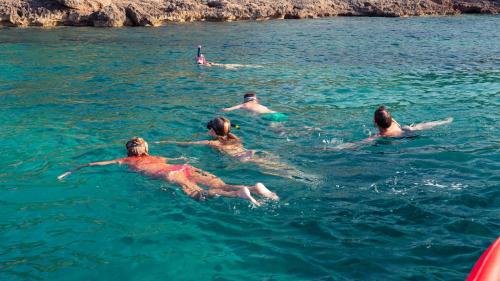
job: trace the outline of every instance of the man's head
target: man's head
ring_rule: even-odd
[[[381,106],[375,111],[374,116],[374,121],[377,126],[378,127],[384,130],[389,128],[391,126],[392,122],[392,118],[391,114],[387,110],[385,106]]]
[[[254,92],[247,92],[244,96],[244,102],[257,101],[256,93]]]
[[[147,142],[143,139],[139,137],[133,137],[133,138],[129,140],[126,144],[127,151],[129,157],[134,156],[139,156],[148,155],[148,146]]]

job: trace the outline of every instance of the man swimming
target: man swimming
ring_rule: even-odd
[[[186,164],[167,164],[171,159],[162,157],[149,155],[148,146],[147,142],[143,138],[134,137],[126,143],[128,157],[107,161],[89,163],[76,168],[59,176],[58,179],[62,179],[67,176],[85,167],[109,165],[110,164],[124,164],[133,170],[148,176],[162,179],[171,183],[179,185],[186,194],[195,199],[200,200],[218,195],[228,197],[238,197],[249,201],[256,206],[261,205],[258,201],[254,199],[251,193],[267,198],[275,200],[279,199],[277,195],[266,188],[262,183],[258,183],[254,186],[234,185],[230,185],[225,183],[218,177],[202,170]],[[197,184],[208,186],[208,190],[203,189]]]
[[[393,119],[391,114],[384,105],[377,108],[374,114],[374,122],[379,131],[379,133],[372,136],[362,141],[354,143],[345,143],[336,147],[341,149],[357,147],[359,145],[369,143],[379,138],[385,137],[386,138],[397,138],[414,136],[415,132],[417,131],[430,129],[434,127],[452,123],[453,119],[452,117],[442,120],[413,124],[409,126],[401,126],[397,121]]]
[[[279,122],[286,121],[287,117],[285,114],[274,111],[265,106],[260,104],[255,92],[247,92],[244,96],[244,103],[231,107],[222,109],[224,111],[230,111],[239,109],[243,109],[255,114],[259,114],[264,119],[270,121]]]
[[[387,110],[385,106],[381,106],[374,112],[374,119],[375,125],[378,129],[380,133],[372,137],[404,137],[412,134],[411,132],[430,129],[434,127],[451,123],[454,119],[450,117],[446,119],[438,121],[426,122],[415,124],[408,126],[401,126],[397,121],[393,119],[391,113]]]

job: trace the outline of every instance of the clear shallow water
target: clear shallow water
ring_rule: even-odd
[[[500,234],[499,128],[500,110],[500,36],[497,29],[499,17],[460,17],[384,19],[378,18],[349,18],[258,22],[181,24],[155,28],[98,29],[88,28],[22,29],[0,28],[0,136],[3,144],[0,165],[0,280],[441,280],[463,280],[482,251]],[[124,167],[106,167],[83,170],[60,182],[55,177],[75,165],[124,156],[124,141],[137,134],[151,141],[165,139],[187,140],[204,138],[204,124],[224,107],[237,104],[246,90],[256,90],[264,103],[290,116],[282,129],[271,129],[268,122],[237,112],[226,114],[243,128],[236,132],[249,148],[266,150],[321,179],[313,184],[265,175],[256,166],[239,163],[205,147],[182,147],[150,144],[151,153],[172,157],[184,155],[198,160],[192,164],[216,174],[228,182],[251,184],[261,180],[280,195],[283,201],[256,209],[239,200],[217,199],[199,203],[188,198],[174,186],[127,171]],[[360,140],[373,131],[371,115],[379,104],[386,104],[400,123],[405,124],[454,116],[455,123],[422,133],[415,139],[381,141],[354,151],[330,149],[339,143]],[[259,64],[265,67],[234,70],[195,67],[192,62],[197,44],[204,44],[208,60],[226,63]],[[317,127],[322,131],[306,131],[303,126]]]

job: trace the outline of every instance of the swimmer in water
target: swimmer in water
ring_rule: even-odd
[[[201,52],[201,45],[199,45],[198,48],[197,55],[195,59],[195,60],[198,65],[207,66],[216,66],[225,68],[231,70],[236,70],[240,68],[259,68],[263,67],[260,65],[240,64],[225,64],[221,63],[209,62],[205,59],[205,57]]]
[[[196,61],[198,65],[212,66],[213,64],[213,63],[206,61],[205,57],[201,52],[201,45],[199,45],[198,48],[197,52]]]
[[[352,148],[358,145],[362,144],[369,143],[377,139],[382,137],[389,138],[394,138],[409,137],[414,136],[414,132],[424,130],[430,129],[434,127],[449,124],[453,122],[453,118],[451,117],[443,120],[428,122],[419,123],[408,126],[401,126],[397,121],[393,119],[391,114],[385,106],[381,106],[374,112],[374,122],[379,131],[379,133],[372,136],[360,142],[354,143],[341,144],[338,148]]]
[[[265,169],[265,173],[288,178],[312,178],[310,177],[304,176],[304,173],[295,168],[283,163],[276,161],[277,157],[265,152],[260,152],[268,157],[259,157],[257,151],[245,149],[241,141],[238,137],[231,133],[230,129],[232,125],[228,119],[221,117],[217,117],[209,122],[207,125],[208,133],[214,140],[207,140],[188,142],[166,141],[159,141],[154,143],[169,143],[181,145],[207,145],[227,155],[236,159],[241,162],[246,162],[253,163]]]
[[[287,116],[285,114],[274,111],[263,105],[259,103],[255,92],[247,92],[244,96],[244,103],[228,108],[224,108],[223,111],[231,111],[239,109],[243,109],[255,114],[258,114],[265,120],[276,122],[282,122],[287,120]]]
[[[385,106],[381,106],[374,112],[374,119],[375,125],[378,129],[379,133],[372,137],[382,137],[403,137],[411,135],[411,133],[417,131],[430,129],[434,127],[452,123],[453,119],[452,117],[443,120],[428,122],[419,123],[408,126],[401,126],[397,121],[393,119],[391,113],[387,110]]]
[[[109,165],[110,164],[124,164],[133,170],[148,176],[161,179],[171,183],[179,185],[186,194],[197,200],[201,200],[215,196],[238,197],[249,201],[253,204],[259,207],[260,203],[252,197],[252,193],[275,200],[279,200],[278,196],[274,193],[268,190],[262,183],[258,183],[254,186],[234,185],[230,185],[225,183],[218,177],[202,170],[186,164],[169,164],[168,161],[179,159],[180,158],[172,159],[150,155],[148,149],[148,143],[141,138],[135,137],[126,142],[126,148],[128,153],[128,157],[107,161],[95,162],[80,166],[59,176],[58,179],[62,179],[76,171],[85,167]],[[208,190],[202,189],[198,184],[208,187]]]

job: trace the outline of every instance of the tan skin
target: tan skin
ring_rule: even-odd
[[[211,197],[218,195],[229,197],[239,197],[245,199],[257,206],[261,204],[252,197],[250,191],[261,196],[277,200],[277,196],[262,185],[251,186],[237,185],[231,185],[227,184],[214,175],[197,168],[188,165],[184,165],[191,170],[188,177],[183,171],[167,171],[178,165],[172,165],[168,164],[168,160],[176,160],[180,158],[172,159],[146,154],[139,156],[134,156],[107,161],[97,162],[90,163],[76,168],[59,176],[58,179],[61,179],[82,168],[93,166],[101,166],[113,164],[126,164],[133,170],[144,174],[148,176],[159,178],[174,184],[178,184],[186,194],[195,199],[202,199],[204,193]],[[200,184],[209,188],[206,192],[198,185]]]
[[[259,103],[258,99],[254,99],[256,100],[249,101],[232,107],[222,109],[224,110],[222,111],[230,111],[239,109],[243,109],[251,112],[257,114],[261,114],[276,113],[276,111],[271,110],[267,107]]]
[[[207,140],[188,142],[166,141],[159,141],[154,143],[168,143],[182,145],[207,145],[221,152],[239,160],[241,162],[249,162],[254,163],[265,169],[272,171],[279,171],[279,173],[273,172],[267,172],[270,174],[288,178],[301,177],[303,173],[295,168],[283,163],[278,162],[265,158],[254,156],[255,151],[245,149],[241,141],[239,140],[233,140],[221,141],[213,129],[209,129],[208,134],[215,139],[213,140]]]
[[[415,132],[417,131],[430,129],[439,126],[449,124],[453,122],[453,118],[450,117],[443,120],[433,121],[420,123],[408,126],[401,126],[396,120],[392,119],[391,125],[387,128],[383,128],[377,125],[374,120],[375,125],[379,131],[379,133],[372,136],[361,141],[353,143],[348,143],[342,144],[336,148],[342,149],[358,147],[360,145],[369,143],[379,138],[383,137],[394,138],[403,137],[410,132]]]

